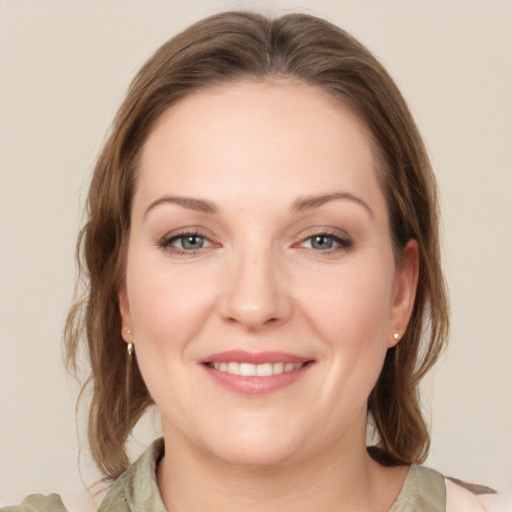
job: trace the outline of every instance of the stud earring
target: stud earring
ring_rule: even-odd
[[[130,357],[133,354],[134,350],[134,344],[130,342],[130,343],[127,344],[127,350]]]
[[[393,334],[393,338],[398,341],[400,336],[398,332],[396,332]]]
[[[124,327],[124,329],[127,334],[131,334],[131,329],[130,331],[128,327]]]

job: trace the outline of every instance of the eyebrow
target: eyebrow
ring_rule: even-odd
[[[217,211],[217,207],[209,201],[200,199],[186,197],[172,196],[166,195],[152,202],[146,210],[143,217],[146,218],[150,211],[162,204],[176,204],[184,208],[205,213],[212,214]]]
[[[317,208],[331,201],[338,200],[348,200],[360,205],[367,211],[372,218],[374,218],[374,214],[372,210],[366,202],[360,198],[352,194],[345,192],[335,192],[337,193],[307,196],[297,199],[293,204],[291,210],[293,212],[297,212]]]
[[[336,200],[348,200],[356,203],[362,206],[369,214],[373,219],[374,215],[373,212],[366,202],[350,193],[342,192],[336,192],[338,193],[314,195],[301,197],[294,201],[291,208],[292,213],[321,207],[323,204]],[[150,211],[162,204],[176,204],[184,208],[209,214],[217,213],[217,208],[215,204],[209,201],[201,199],[186,197],[166,195],[152,202],[146,210],[143,217],[146,218]]]

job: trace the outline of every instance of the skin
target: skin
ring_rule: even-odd
[[[418,273],[417,242],[408,242],[398,267],[393,256],[386,203],[376,177],[376,164],[367,128],[354,114],[334,103],[314,87],[282,81],[256,83],[239,83],[201,91],[185,98],[164,114],[144,145],[133,204],[125,284],[118,294],[126,342],[133,342],[143,378],[160,411],[167,450],[156,475],[164,503],[170,512],[190,510],[318,510],[388,510],[401,488],[407,468],[383,468],[366,455],[366,400],[378,377],[387,349],[397,343],[392,334],[405,331],[413,305]],[[249,395],[219,386],[200,362],[213,353],[230,350],[287,352],[313,361],[298,381],[272,393]],[[206,200],[215,212],[197,210],[198,203],[167,200],[170,196]],[[184,245],[183,233],[193,234],[196,250]],[[316,196],[330,196],[322,201],[306,201]]]

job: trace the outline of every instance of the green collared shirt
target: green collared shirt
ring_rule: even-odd
[[[156,481],[156,468],[165,448],[161,437],[155,441],[113,484],[99,507],[98,512],[166,512]],[[411,465],[401,491],[397,499],[388,512],[445,512],[446,496],[444,477],[436,471],[417,465]],[[49,496],[37,495],[30,495],[18,506],[1,507],[0,512],[67,512],[59,496],[53,493]]]

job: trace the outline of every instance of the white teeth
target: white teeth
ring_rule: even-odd
[[[259,376],[269,376],[273,375],[273,368],[271,363],[267,363],[265,364],[261,364],[256,366],[256,375]]]
[[[273,366],[273,372],[274,374],[278,374],[283,373],[284,369],[284,363],[274,363]]]
[[[230,374],[250,377],[254,376],[265,377],[292,371],[297,370],[303,367],[305,363],[285,363],[281,362],[260,364],[256,365],[251,363],[225,362],[211,362],[213,363],[208,363],[209,367],[221,372],[231,373]]]
[[[247,363],[241,363],[239,366],[239,374],[242,376],[255,376],[256,374],[256,365]]]

